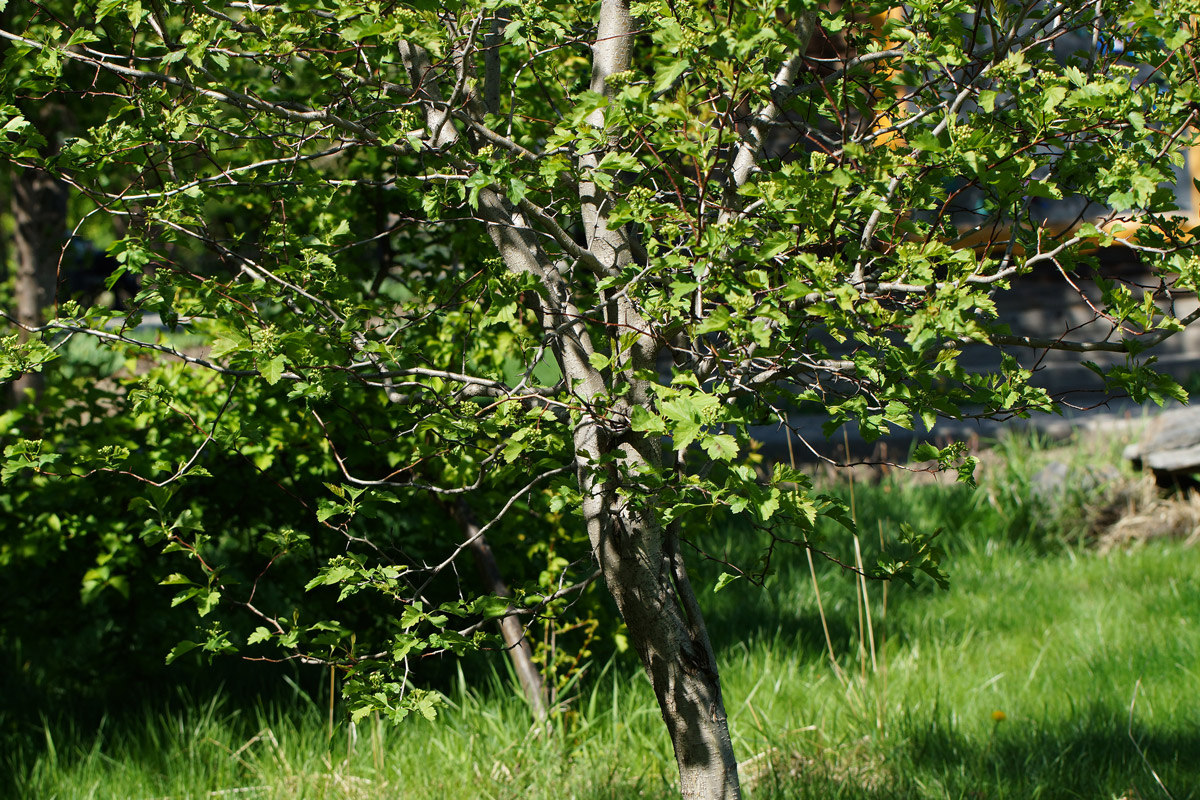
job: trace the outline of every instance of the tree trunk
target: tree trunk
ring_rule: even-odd
[[[0,235],[0,279],[6,279],[8,275],[9,263],[9,242],[6,236]],[[7,188],[11,198],[13,175],[9,172],[7,185],[3,181],[3,177],[0,175],[0,197]],[[4,227],[3,219],[4,209],[0,206],[0,232]]]
[[[509,614],[498,620],[502,636],[512,664],[520,682],[524,694],[537,721],[544,722],[547,717],[544,683],[541,675],[532,659],[532,649],[519,618],[512,613],[513,609],[508,607]],[[481,534],[477,521],[470,507],[461,500],[455,508],[454,513],[465,533],[486,592],[499,597],[510,597],[510,591],[500,571],[493,552],[485,536]]]
[[[613,394],[600,371],[589,362],[596,351],[585,321],[560,270],[543,249],[522,209],[489,187],[479,192],[479,215],[488,223],[487,231],[510,272],[535,276],[544,288],[538,313],[565,379],[588,409],[574,430],[577,476],[591,546],[652,684],[674,748],[684,800],[736,800],[741,794],[712,646],[672,534],[665,530],[651,508],[631,506],[627,498],[640,496],[634,477],[640,469],[658,470],[663,463],[658,441],[627,433],[619,442],[610,434],[611,420],[603,411],[594,417],[590,401]],[[607,198],[592,181],[580,181],[581,210],[588,250],[599,266],[613,276],[633,257],[628,231],[607,225]],[[607,76],[627,70],[633,31],[628,0],[602,0],[594,54],[592,90],[607,93]],[[442,107],[438,73],[431,68],[428,54],[418,46],[401,42],[399,50],[414,87],[434,102],[425,104],[427,140],[434,149],[448,146],[458,135]],[[641,370],[654,369],[657,341],[645,334],[619,360],[620,381],[631,389],[615,406],[613,418],[627,418],[632,406],[650,402],[645,379],[637,377]],[[605,301],[614,331],[649,331],[627,297]],[[596,167],[599,155],[590,153],[580,157],[581,171]],[[619,459],[625,479],[619,479],[611,457]],[[591,124],[602,123],[602,114],[589,117]]]
[[[62,182],[41,170],[26,168],[16,171],[12,180],[12,211],[14,218],[14,236],[16,317],[22,328],[19,334],[21,342],[30,336],[24,329],[37,327],[43,323],[43,312],[55,299],[59,260],[67,224],[66,191]],[[14,401],[21,402],[30,390],[36,394],[42,387],[42,376],[38,373],[26,373],[17,378],[12,387]]]
[[[645,487],[638,485],[640,473],[660,473],[663,462],[659,438],[647,438],[627,429],[614,434],[610,420],[585,415],[575,430],[578,479],[591,546],[651,682],[672,742],[684,800],[732,800],[741,794],[714,652],[672,531],[664,530]],[[612,347],[620,377],[615,382],[629,388],[625,393],[613,393],[610,386],[589,396],[619,396],[613,410],[626,420],[633,407],[653,404],[643,372],[655,370],[658,343],[626,292],[604,302],[611,330],[642,332],[628,348]],[[629,0],[601,0],[593,56],[591,91],[609,95],[609,77],[629,69],[635,32]],[[634,258],[629,230],[607,223],[612,199],[592,181],[580,179],[581,214],[587,246],[611,276],[616,274]],[[563,374],[578,387],[588,387],[588,370],[576,370],[564,359]],[[581,176],[598,167],[601,153],[591,152],[579,156]],[[586,120],[599,129],[605,125],[605,113],[597,108]],[[617,136],[609,134],[609,146],[617,146]]]
[[[714,653],[673,532],[664,529],[650,507],[638,507],[618,496],[615,472],[601,473],[589,465],[580,465],[579,478],[585,518],[593,550],[652,685],[671,739],[679,770],[682,796],[686,800],[730,800],[740,797],[740,787]],[[575,431],[576,450],[588,454],[611,451],[601,426],[585,421]],[[636,472],[636,462],[648,464],[646,457],[654,458],[657,442],[622,442],[615,448],[623,451],[623,468]],[[638,486],[625,486],[636,497]]]

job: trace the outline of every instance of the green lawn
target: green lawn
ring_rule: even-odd
[[[1200,550],[1168,541],[1103,554],[1069,539],[1082,515],[1077,497],[1033,498],[1027,480],[1040,453],[1023,450],[988,470],[976,493],[950,484],[916,486],[899,479],[854,489],[864,549],[900,519],[943,530],[952,588],[887,586],[868,584],[870,631],[861,623],[856,583],[832,564],[818,564],[824,627],[804,554],[789,554],[764,591],[736,582],[719,594],[706,594],[744,783],[753,798],[961,798],[975,800],[1050,798],[1200,798]],[[648,686],[627,657],[592,667],[551,732],[536,734],[506,678],[494,672],[462,676],[435,723],[415,719],[395,729],[369,722],[351,733],[340,719],[331,741],[324,702],[296,693],[251,705],[228,697],[138,698],[138,710],[114,710],[99,728],[47,713],[55,721],[5,720],[23,733],[1,758],[15,782],[17,796],[38,800],[96,798],[612,798],[673,796],[674,765]],[[715,547],[746,548],[745,535],[733,530],[712,535]],[[838,666],[830,666],[824,630],[827,626]],[[700,564],[698,577],[711,578],[717,567]]]

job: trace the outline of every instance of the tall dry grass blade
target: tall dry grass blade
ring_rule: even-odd
[[[806,554],[815,597],[827,647],[827,653],[835,674],[844,687],[849,685],[848,680],[836,659],[818,580],[816,574],[811,548],[806,548]]]
[[[858,536],[854,535],[856,564],[859,571],[858,580],[861,587],[862,600],[866,610],[865,617],[866,631],[873,674],[878,672],[878,665],[875,640],[870,610],[870,605],[867,579]]]

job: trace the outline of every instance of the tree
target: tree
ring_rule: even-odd
[[[130,450],[55,461],[32,439],[8,444],[9,473],[132,472],[148,484],[149,537],[188,554],[200,579],[178,577],[203,614],[231,599],[261,622],[245,644],[270,643],[347,669],[356,714],[430,712],[430,698],[399,680],[417,653],[479,647],[482,620],[560,605],[587,585],[590,568],[578,562],[518,597],[431,601],[460,555],[519,516],[541,527],[565,512],[582,531],[659,700],[687,799],[739,796],[716,661],[684,560],[689,534],[728,514],[743,518],[766,538],[762,563],[729,567],[725,578],[761,582],[780,544],[826,551],[815,521],[845,514],[791,469],[755,470],[746,431],[801,406],[828,414],[828,432],[852,421],[868,437],[942,417],[1022,415],[1058,407],[1014,354],[1057,349],[1128,354],[1127,362],[1096,371],[1137,399],[1182,395],[1140,355],[1200,316],[1176,316],[1174,298],[1193,289],[1200,266],[1170,189],[1198,109],[1190,5],[1181,2],[1065,2],[769,3],[602,0],[597,4],[468,2],[222,4],[85,0],[73,6],[37,6],[5,38],[4,157],[58,175],[92,204],[89,220],[119,215],[129,228],[109,249],[125,270],[146,273],[133,318],[71,305],[5,356],[9,374],[49,364],[62,337],[84,335],[142,360],[107,413],[152,406],[186,413],[191,398],[139,373],[149,367],[211,375],[225,404],[190,422],[205,435],[172,463],[133,470]],[[250,442],[232,421],[243,394],[303,406],[342,473],[316,517],[345,535],[349,551],[324,565],[309,587],[339,586],[341,599],[375,593],[393,602],[399,631],[368,657],[341,623],[292,624],[291,608],[261,609],[223,580],[210,538],[169,508],[174,490],[203,480],[207,446],[236,451]],[[992,297],[1029,271],[1052,268],[1073,284],[1105,246],[1126,246],[1163,278],[1149,289],[1103,279],[1095,326],[1045,340],[998,326]],[[441,558],[408,558],[362,515],[378,502],[420,503],[424,496],[451,510],[462,499],[490,522],[452,530]],[[104,108],[105,119],[46,159],[14,102],[73,95]],[[880,578],[939,572],[929,534],[909,533],[907,556],[877,566]],[[970,480],[972,463],[959,445],[917,452]],[[958,363],[964,345],[992,348],[997,370],[973,375]],[[242,644],[215,626],[197,646],[220,652]],[[154,341],[133,331],[142,314],[157,314],[167,333]],[[1066,224],[1049,217],[1045,200],[1081,209]],[[278,553],[296,548],[283,532]]]

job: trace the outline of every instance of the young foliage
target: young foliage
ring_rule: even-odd
[[[789,409],[822,408],[829,433],[850,422],[868,438],[945,417],[1023,415],[1057,408],[1018,356],[1054,349],[1127,353],[1125,365],[1100,370],[1110,387],[1159,401],[1182,394],[1141,355],[1197,318],[1175,314],[1174,293],[1196,287],[1191,231],[1169,188],[1196,121],[1192,7],[1184,2],[1045,1],[781,4],[602,0],[599,4],[467,2],[221,4],[81,2],[7,10],[0,101],[0,157],[70,184],[85,224],[102,230],[119,276],[140,275],[141,289],[127,313],[63,303],[0,354],[0,377],[46,368],[51,378],[42,403],[140,421],[117,449],[91,450],[69,431],[7,443],[4,480],[119,476],[143,484],[144,539],[192,562],[165,581],[204,617],[203,635],[172,650],[271,652],[340,667],[354,714],[433,715],[434,697],[407,680],[420,658],[496,646],[482,626],[493,618],[561,615],[601,574],[654,687],[678,760],[684,797],[737,797],[740,792],[713,653],[684,561],[685,547],[716,516],[734,515],[772,534],[761,565],[730,570],[761,584],[778,543],[838,551],[815,534],[820,516],[853,522],[795,472],[757,470],[748,428],[788,422]],[[1066,282],[1094,267],[1092,252],[1120,241],[1163,278],[1151,289],[1100,279],[1095,326],[1046,340],[998,324],[994,296],[1033,271],[1054,269]],[[290,487],[296,475],[325,482],[325,494],[296,495],[295,521],[259,538],[267,565],[248,582],[229,579],[223,523],[186,499],[234,455]],[[70,337],[89,337],[122,358],[103,404],[55,391],[54,356]],[[547,567],[506,598],[457,590],[457,562],[488,536],[504,543],[506,557]],[[330,534],[304,594],[340,610],[311,619],[285,595],[258,597],[259,582],[311,542],[309,529]],[[907,526],[880,577],[942,576],[933,533]],[[38,105],[79,103],[77,129],[41,132],[33,121]],[[917,455],[971,482],[973,462],[959,447],[923,447]],[[962,366],[965,347],[992,351],[997,368],[981,375]],[[231,631],[219,609],[249,614],[253,630]],[[1079,210],[1068,225],[1050,219],[1053,201]],[[463,525],[461,500],[489,522]]]

